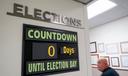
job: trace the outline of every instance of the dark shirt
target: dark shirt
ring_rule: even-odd
[[[109,67],[108,68],[104,70],[101,76],[119,76],[119,74],[113,69]]]

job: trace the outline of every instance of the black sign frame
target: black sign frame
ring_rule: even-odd
[[[21,72],[22,76],[41,76],[55,74],[68,72],[75,71],[79,71],[79,60],[78,45],[78,41],[77,32],[70,31],[57,29],[50,28],[39,26],[32,25],[28,24],[23,24],[23,34],[22,49],[22,74]],[[57,52],[58,58],[49,59],[45,58],[47,59],[39,59],[37,58],[42,58],[41,56],[39,57],[34,57],[38,59],[33,59],[33,50],[32,52],[33,48],[33,45],[37,43],[37,45],[35,45],[35,47],[41,44],[42,44],[43,47],[43,43],[46,44],[55,44],[57,45],[56,49],[60,51],[61,51],[63,46],[66,45],[66,46],[74,48],[73,50],[77,51],[74,54],[73,52],[70,54],[66,54],[66,55],[60,52]],[[67,35],[65,34],[70,34],[71,36],[74,35],[72,36],[76,35],[74,39],[67,39],[67,41],[65,40],[66,41],[60,40],[61,39],[56,40],[55,41],[55,37],[51,37],[54,38],[54,40],[45,39],[47,40],[39,39],[35,39],[34,37],[31,39],[28,38],[26,34],[28,34],[28,32],[26,33],[27,30],[26,29],[30,28],[40,30],[40,29],[42,30],[46,30],[44,31],[48,30],[48,31],[50,30],[51,32],[55,32],[54,31],[59,34],[60,33],[62,35],[64,35],[59,32],[65,33],[63,34]],[[64,67],[62,71],[62,69],[57,70],[53,71],[55,70],[40,72],[30,73],[26,73],[28,72],[27,68],[30,62],[31,64],[34,63],[38,63],[38,62],[43,64],[43,62],[45,66],[45,64],[47,65],[49,61],[50,64],[50,60],[52,62],[56,61],[55,62],[59,61],[57,62],[61,62],[62,61],[68,64],[68,68],[64,69]],[[69,68],[70,65],[70,67],[73,65],[69,63],[71,62],[75,62],[74,63],[76,62],[76,68],[75,66],[72,68]],[[32,37],[32,33],[31,31],[31,35]],[[37,34],[38,33],[34,34],[37,35]]]

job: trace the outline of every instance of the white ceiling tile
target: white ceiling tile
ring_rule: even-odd
[[[128,0],[110,0],[112,1],[116,3],[117,3],[118,6],[117,7],[110,10],[95,17],[89,20],[89,24],[91,28],[98,27],[96,26],[102,25],[106,23],[111,22],[115,20],[119,19],[128,15]]]

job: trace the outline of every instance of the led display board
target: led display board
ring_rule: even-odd
[[[64,30],[50,28],[38,26],[31,25],[27,24],[23,24],[23,43],[22,60],[22,76],[42,76],[52,74],[68,72],[75,71],[79,70],[79,66],[78,49],[78,41],[77,32],[68,31]]]

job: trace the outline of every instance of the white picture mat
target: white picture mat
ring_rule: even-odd
[[[96,43],[90,43],[90,52],[96,52]]]
[[[98,52],[101,53],[105,52],[104,45],[104,43],[98,43]]]
[[[93,65],[97,65],[98,57],[97,53],[96,55],[91,55],[91,64]]]
[[[106,53],[109,54],[116,54],[120,51],[119,50],[118,44],[114,43],[116,44],[107,44],[106,47]]]
[[[121,58],[122,67],[128,67],[128,55],[122,55]]]
[[[121,48],[122,50],[121,49],[122,53],[128,53],[128,42],[126,43],[121,43]]]
[[[112,66],[114,67],[115,66],[119,66],[119,58],[117,57],[111,57]]]

